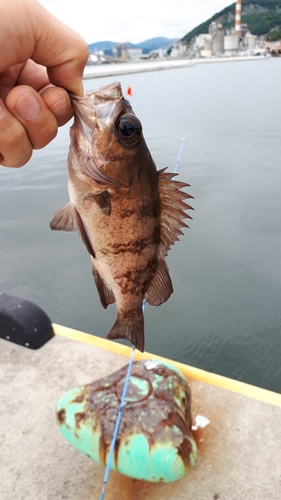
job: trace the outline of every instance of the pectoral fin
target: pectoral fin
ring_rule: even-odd
[[[96,203],[98,205],[105,215],[110,216],[111,212],[111,202],[110,193],[106,190],[96,194],[94,193],[90,193],[85,196],[84,199],[88,201],[92,201]]]
[[[76,220],[73,206],[72,205],[70,201],[69,203],[65,205],[55,213],[50,223],[51,230],[72,231],[76,231],[77,229]]]

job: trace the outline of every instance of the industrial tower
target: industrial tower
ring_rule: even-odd
[[[235,30],[238,37],[240,38],[241,32],[241,6],[242,0],[236,0],[236,5],[235,22]]]

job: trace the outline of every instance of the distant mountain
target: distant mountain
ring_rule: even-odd
[[[178,41],[178,39],[174,38],[175,39],[170,39],[163,37],[158,37],[150,39],[149,39],[134,46],[137,48],[142,48],[143,50],[147,50],[151,51],[152,50],[156,50],[161,48],[163,49],[167,49],[172,46],[172,45]]]
[[[246,23],[251,33],[258,36],[265,35],[272,39],[281,37],[281,0],[242,0],[242,10],[241,23]],[[233,3],[201,24],[185,35],[182,39],[183,42],[190,43],[193,38],[201,33],[208,33],[208,29],[211,22],[215,21],[222,24],[223,28],[226,30],[234,27],[235,19],[235,3]]]
[[[173,45],[179,39],[171,39],[163,37],[157,37],[150,39],[146,40],[137,44],[133,44],[129,42],[123,42],[130,48],[139,48],[143,49],[144,54],[145,53],[162,48],[163,49],[167,49]],[[89,47],[89,51],[93,53],[97,50],[102,50],[106,53],[112,50],[119,42],[107,41],[100,41],[88,45]]]
[[[93,43],[92,43],[88,45],[89,49],[89,51],[93,53],[94,52],[97,50],[104,50],[102,51],[111,50],[116,44],[116,42],[108,41],[101,41]]]

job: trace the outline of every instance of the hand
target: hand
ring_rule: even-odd
[[[79,95],[83,95],[82,77],[84,68],[88,57],[88,47],[86,43],[78,34],[58,20],[47,11],[35,0],[1,0],[0,5],[0,157],[0,164],[10,167],[19,167],[25,164],[30,158],[34,149],[39,149],[44,147],[56,136],[58,127],[64,125],[73,115],[71,104],[67,90]]]

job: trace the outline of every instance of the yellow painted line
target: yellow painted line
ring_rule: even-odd
[[[224,389],[233,392],[262,401],[263,402],[281,407],[281,394],[270,391],[238,381],[197,368],[189,366],[179,362],[146,352],[142,353],[136,350],[134,356],[134,360],[138,360],[151,358],[165,361],[170,363],[182,371],[187,378],[192,378],[202,382],[210,384]],[[54,333],[61,336],[77,341],[91,345],[95,347],[109,351],[119,355],[130,357],[132,348],[104,339],[60,325],[53,324]]]

